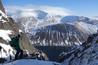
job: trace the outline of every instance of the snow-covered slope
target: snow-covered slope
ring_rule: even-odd
[[[2,30],[1,28],[0,33],[0,37],[6,41],[11,41],[10,37],[9,36],[10,34],[11,36],[12,32],[11,30]]]
[[[87,34],[92,34],[97,32],[98,28],[97,24],[95,25],[90,24],[85,22],[76,22],[75,25],[75,27],[79,29],[81,31]]]
[[[0,58],[4,58],[6,62],[7,61],[11,61],[9,60],[14,59],[16,51],[9,45],[3,44],[5,43],[0,43],[0,45],[2,48],[0,52]]]
[[[9,58],[13,58],[15,54],[15,50],[9,45],[9,41],[11,41],[10,34],[11,36],[13,31],[9,29],[3,29],[3,27],[2,27],[4,23],[7,23],[8,22],[8,18],[6,14],[0,10],[0,15],[1,13],[0,18],[1,16],[0,21],[0,25],[1,23],[0,28],[0,58],[4,58],[5,59],[6,58],[5,62],[6,61],[12,60]],[[0,60],[0,62],[1,62],[1,61]]]
[[[25,60],[27,59],[23,59],[21,60],[17,60],[13,62],[4,64],[3,65],[60,65],[60,63],[52,62],[48,61],[44,61],[38,60],[29,59]],[[1,65],[3,64],[0,64]]]
[[[8,44],[4,43],[4,41],[8,43],[10,40],[11,42],[11,38],[8,36],[12,34],[11,32],[13,31],[7,30],[0,30],[0,48],[1,46],[0,53],[1,53],[0,58],[6,58],[12,56],[14,56],[15,50],[13,50],[13,48]]]

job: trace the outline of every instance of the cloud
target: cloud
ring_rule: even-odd
[[[46,6],[41,6],[40,10],[41,9],[44,10],[44,11],[49,13],[51,15],[64,15],[62,16],[71,15],[72,14],[70,10],[65,8],[58,7]]]
[[[37,6],[31,5],[28,5],[24,6],[6,6],[6,9],[7,13],[12,14],[14,17],[15,15],[13,14],[16,14],[20,12],[22,12],[22,16],[24,12],[24,14],[25,16],[28,11],[28,15],[32,15],[36,16],[36,13],[35,15],[34,10],[41,10],[49,14],[50,15],[59,15],[63,16],[72,15],[72,11],[68,9],[60,7],[46,6]]]

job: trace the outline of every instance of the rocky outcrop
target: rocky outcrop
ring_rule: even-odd
[[[66,65],[97,65],[98,63],[98,33],[93,35],[87,38],[89,39],[85,42],[84,41],[85,45],[84,43],[83,45],[78,47],[67,53],[64,53],[62,58],[62,56],[61,56],[63,61],[65,61],[61,64]]]
[[[26,35],[19,27],[15,22],[13,19],[13,18],[10,17],[5,14],[5,11],[3,6],[1,2],[1,0],[0,1],[0,32],[1,30],[0,35],[0,45],[1,47],[0,51],[1,49],[0,53],[2,53],[0,58],[3,58],[1,59],[5,58],[9,58],[9,61],[13,56],[14,58],[15,53],[15,49],[11,47],[9,41],[11,41],[11,38],[18,35],[19,33],[20,35],[20,46],[23,51],[27,53],[25,54],[29,54],[29,55],[33,54],[33,56],[35,56],[37,52],[40,56],[41,55],[42,57],[41,53],[45,54],[43,52],[39,53],[38,52],[40,51],[34,47],[31,43],[29,39]],[[44,58],[47,58],[47,55],[45,55]]]

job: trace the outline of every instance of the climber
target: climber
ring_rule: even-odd
[[[23,51],[20,47],[19,38],[20,40],[20,34],[18,34],[18,35],[11,38],[10,45],[16,50],[15,59],[13,60],[21,59],[23,56]]]

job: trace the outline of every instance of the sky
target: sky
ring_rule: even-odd
[[[30,5],[35,6],[46,6],[57,7],[62,8],[65,9],[63,8],[67,9],[68,12],[68,10],[71,11],[71,14],[82,16],[86,16],[90,17],[94,16],[98,16],[98,0],[3,0],[3,5],[4,3],[5,8],[9,6],[21,6],[22,7]]]

